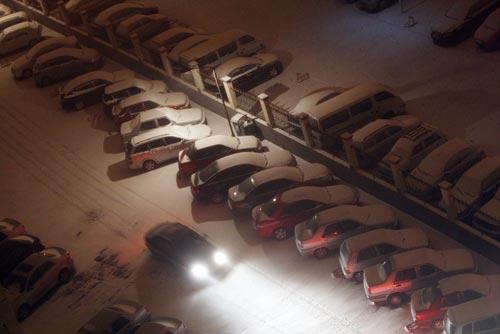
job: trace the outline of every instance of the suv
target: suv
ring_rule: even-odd
[[[471,253],[464,249],[456,249],[439,251],[427,248],[420,248],[391,256],[388,260],[373,266],[367,267],[364,271],[363,282],[366,296],[373,303],[386,303],[393,307],[397,307],[401,305],[408,294],[418,289],[432,286],[437,283],[440,279],[457,274],[471,272],[475,272],[477,268]]]

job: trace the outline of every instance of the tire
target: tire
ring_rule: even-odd
[[[25,69],[22,73],[22,77],[24,78],[28,78],[32,76],[32,70],[30,69]]]
[[[68,268],[64,268],[59,272],[58,279],[59,284],[62,285],[69,283],[69,282],[71,279],[71,272]]]
[[[388,304],[393,308],[396,308],[401,306],[403,302],[404,297],[403,295],[399,293],[395,293],[395,294],[390,295],[387,299]]]
[[[289,232],[287,228],[281,227],[273,231],[273,236],[275,240],[280,240],[278,241],[284,240],[288,238],[290,233]]]
[[[146,160],[143,164],[143,169],[146,171],[150,171],[156,169],[156,162],[152,160]]]
[[[27,318],[28,318],[32,311],[31,306],[27,304],[23,304],[18,308],[17,313],[17,319],[20,323],[21,322]]]
[[[217,193],[212,194],[210,198],[210,201],[214,204],[219,204],[223,202],[224,200],[224,196],[219,192],[215,192]]]
[[[41,82],[41,87],[45,87],[51,85],[52,83],[52,79],[48,77],[43,77],[40,82]]]
[[[323,247],[316,249],[314,252],[314,256],[319,260],[326,258],[329,254],[329,252],[328,248],[324,247]]]
[[[361,283],[363,282],[363,271],[358,271],[353,274],[353,278],[356,282]]]
[[[442,319],[437,319],[432,322],[432,327],[440,332],[444,330],[444,320]]]

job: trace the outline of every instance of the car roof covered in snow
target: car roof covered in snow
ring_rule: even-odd
[[[191,125],[183,126],[173,125],[155,128],[139,135],[132,137],[131,144],[134,146],[140,145],[141,143],[160,138],[167,136],[172,136],[188,140],[195,140],[207,137],[211,134],[211,129],[207,125],[201,124],[197,124],[195,125]]]
[[[292,203],[304,200],[312,200],[323,203],[333,203],[346,204],[350,203],[352,204],[356,203],[359,197],[359,192],[353,187],[345,185],[335,185],[324,187],[312,186],[306,186],[294,188],[286,191],[278,195],[281,202],[288,203]]]
[[[405,229],[396,230],[390,229],[378,229],[357,235],[350,238],[345,241],[351,252],[355,252],[365,248],[384,243],[390,244],[401,249],[411,249],[413,248],[428,247],[429,241],[426,235],[422,230],[415,228],[407,228]]]
[[[471,273],[450,276],[439,281],[439,288],[444,296],[445,295],[458,291],[473,290],[478,292],[485,296],[496,296],[500,297],[500,274],[492,275],[482,275]]]
[[[161,106],[165,106],[170,100],[177,99],[183,99],[181,98],[187,99],[187,96],[181,92],[177,92],[163,93],[146,91],[141,93],[130,96],[124,99],[120,102],[120,106],[123,108],[139,103],[147,101],[151,101],[156,103]]]
[[[326,87],[313,91],[301,98],[291,112],[291,114],[296,115],[307,112],[313,108],[325,102],[342,93],[339,89],[331,87]]]
[[[153,8],[157,6],[151,1],[144,0],[146,1],[128,2],[118,3],[107,8],[102,11],[95,17],[94,22],[99,25],[103,26],[109,21],[110,17],[119,12],[131,8],[138,8],[136,9],[145,8]]]
[[[361,224],[369,226],[393,224],[397,221],[394,211],[389,206],[382,204],[375,204],[371,205],[362,206],[350,205],[342,205],[324,210],[316,214],[318,225],[325,225],[337,221],[350,220],[355,221]]]
[[[276,167],[264,170],[256,173],[251,176],[253,186],[258,186],[264,183],[272,181],[272,180],[285,179],[291,180],[297,182],[301,182],[312,179],[317,178],[323,177],[327,175],[331,175],[329,169],[325,166],[321,164],[317,163],[312,163],[314,164],[309,164],[297,166],[286,166]]]
[[[144,91],[148,91],[156,85],[160,85],[166,88],[166,84],[159,80],[146,80],[134,77],[124,80],[118,82],[113,84],[106,87],[105,94],[110,94],[132,87],[137,87]]]
[[[173,37],[179,34],[184,33],[189,33],[194,34],[196,33],[192,30],[188,28],[184,27],[174,27],[160,33],[160,34],[155,35],[151,40],[154,44],[161,45],[163,44]]]
[[[420,120],[414,116],[408,115],[403,115],[401,116],[397,116],[393,118],[389,119],[377,119],[367,124],[354,132],[352,138],[353,142],[357,143],[361,143],[368,137],[373,134],[378,132],[384,128],[388,126],[397,126],[403,128],[419,126]]]
[[[441,251],[435,250],[428,248],[421,248],[394,255],[391,258],[394,270],[397,270],[424,264],[430,264],[445,272],[451,272],[463,270],[474,270],[476,267],[474,260],[471,254],[468,250],[462,249],[443,250]]]
[[[52,59],[65,56],[69,56],[80,59],[89,58],[100,55],[96,50],[87,48],[62,47],[46,53],[37,58],[36,63],[40,64]]]
[[[457,182],[453,190],[456,191],[468,193],[474,196],[478,195],[481,191],[482,184],[484,180],[492,178],[492,181],[499,180],[500,178],[500,156],[495,156],[491,157],[487,157],[483,159],[465,172],[460,178]]]
[[[105,80],[110,83],[119,81],[134,77],[135,73],[132,71],[126,69],[124,70],[120,70],[113,72],[104,71],[100,70],[88,72],[78,76],[72,79],[64,85],[63,89],[63,93],[66,94],[78,86],[86,83],[92,80],[96,80],[98,79]]]

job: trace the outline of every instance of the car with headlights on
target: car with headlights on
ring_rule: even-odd
[[[285,191],[275,196],[268,201],[253,208],[252,211],[252,223],[254,229],[260,237],[267,238],[273,238],[276,240],[282,240],[286,239],[293,234],[295,226],[301,222],[308,219],[317,213],[328,208],[343,205],[356,204],[359,199],[359,191],[355,188],[345,185],[333,185],[324,187],[312,186],[305,186],[293,188]]]
[[[326,257],[333,251],[338,249],[343,241],[352,236],[379,228],[398,228],[398,220],[394,212],[389,206],[381,204],[374,204],[365,206],[347,205],[342,205],[326,209],[318,212],[308,219],[300,223],[295,226],[295,240],[296,248],[302,256],[314,256],[318,259],[322,259]]]
[[[86,48],[77,48],[63,47],[44,54],[38,57],[33,67],[33,75],[35,82],[38,87],[44,87],[59,81],[77,76],[84,73],[99,69],[103,64],[103,59],[99,53],[95,50]]]
[[[160,107],[167,107],[175,109],[182,109],[190,107],[190,101],[186,94],[181,92],[159,93],[155,93],[148,91],[128,97],[113,106],[112,113],[114,121],[118,125],[133,118],[139,113],[148,110]]]
[[[183,334],[188,333],[185,324],[180,320],[175,318],[167,317],[159,317],[148,321],[139,326],[139,328],[133,334]]]
[[[18,221],[14,219],[10,218],[3,218],[0,222],[0,242],[5,239],[17,236],[26,233],[26,229],[24,225]]]
[[[20,263],[7,277],[4,282],[6,290],[6,297],[17,315],[17,319],[21,321],[27,318],[32,312],[35,306],[56,286],[65,284],[69,282],[74,272],[74,268],[73,261],[68,251],[59,247],[49,247],[37,253],[32,254]]]
[[[488,51],[493,51],[500,48],[500,8],[489,15],[482,25],[477,29],[474,35],[474,39],[477,45],[482,49]]]
[[[83,74],[72,79],[62,87],[59,92],[62,108],[68,110],[80,110],[84,108],[100,102],[106,86],[124,80],[132,78],[135,76],[134,72],[127,70],[119,70],[114,72],[110,72],[98,70]]]
[[[332,277],[338,277],[342,276],[347,279],[353,279],[360,283],[363,281],[363,270],[367,267],[381,263],[394,254],[410,250],[429,246],[429,241],[426,235],[422,230],[414,228],[407,228],[398,230],[392,229],[380,228],[350,237],[343,241],[339,249],[339,261],[341,272],[337,271],[332,272]]]
[[[122,123],[120,129],[120,134],[124,143],[129,142],[131,138],[148,131],[165,126],[176,125],[184,126],[189,125],[201,124],[206,122],[205,114],[200,108],[189,108],[178,110],[166,107],[161,107],[142,112],[136,115],[132,120]]]
[[[393,307],[399,307],[413,291],[435,285],[441,279],[457,274],[477,272],[477,266],[472,255],[468,250],[460,249],[443,250],[439,251],[428,248],[420,248],[393,255],[385,261],[376,265],[365,268],[364,273],[363,282],[365,293],[371,303],[386,303]]]
[[[434,43],[441,46],[446,45],[451,45],[459,43],[471,36],[474,32],[493,11],[500,6],[500,1],[496,0],[458,0],[453,2],[442,17],[431,26],[431,36]]]
[[[500,298],[500,275],[481,275],[469,273],[465,274],[455,275],[441,280],[434,286],[421,289],[414,292],[411,295],[410,308],[413,321],[404,328],[409,332],[414,332],[419,329],[433,329],[442,331],[444,328],[444,319],[448,308],[481,298],[495,296]]]
[[[397,2],[397,0],[358,0],[356,3],[356,7],[361,10],[371,13],[375,13],[383,10],[391,6]]]
[[[11,63],[11,71],[15,79],[25,79],[31,77],[33,72],[33,67],[38,57],[46,53],[62,47],[78,47],[78,41],[76,37],[72,36],[65,36],[63,37],[54,37],[48,38],[38,43],[34,46],[25,54],[21,56],[15,60]]]
[[[153,255],[159,259],[166,261],[175,267],[183,269],[198,279],[214,278],[214,276],[223,274],[230,269],[230,260],[227,254],[218,248],[205,236],[184,225],[177,222],[166,222],[155,227],[147,233],[145,237],[146,245]]]
[[[136,329],[150,318],[150,313],[146,307],[137,302],[128,300],[118,300],[111,305],[107,306],[102,309],[84,325],[78,330],[77,334],[102,334],[106,333],[121,334],[130,334],[134,333]]]
[[[295,166],[287,166],[275,167],[263,170],[252,175],[239,184],[232,187],[228,190],[228,206],[233,212],[242,213],[247,213],[257,205],[267,201],[275,195],[293,187],[310,185],[317,186],[324,186],[331,185],[335,183],[334,177],[328,167],[318,163]]]
[[[216,160],[235,153],[248,152],[262,152],[264,149],[260,140],[254,136],[238,136],[238,137],[223,135],[213,135],[213,136],[195,141],[193,144],[179,152],[178,161],[179,172],[184,175],[190,175],[200,170]]]
[[[212,203],[220,203],[226,199],[229,188],[241,182],[250,175],[263,170],[279,166],[295,166],[296,162],[295,157],[287,151],[278,150],[280,151],[274,151],[262,153],[254,152],[246,152],[236,153],[216,160],[191,176],[191,191],[195,199],[205,200],[210,199]]]
[[[26,258],[32,254],[43,250],[45,247],[37,237],[27,234],[23,234],[13,237],[7,238],[0,242],[0,282],[3,282],[9,273],[20,263]]]

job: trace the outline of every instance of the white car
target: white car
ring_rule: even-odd
[[[94,24],[102,28],[109,24],[115,25],[122,21],[131,15],[136,14],[154,14],[158,12],[158,6],[152,1],[145,0],[141,1],[130,1],[117,4],[109,7],[104,10],[97,15],[94,20]]]
[[[484,205],[474,214],[473,223],[477,228],[484,232],[492,235],[496,237],[500,236],[500,189],[498,189],[493,198]]]
[[[0,17],[0,32],[9,27],[17,24],[20,23],[29,21],[29,19],[26,13],[21,11],[13,13]]]
[[[140,14],[136,14],[124,20],[117,26],[116,31],[117,36],[125,40],[125,46],[129,47],[133,46],[130,40],[131,33],[136,33],[140,42],[149,38],[155,35],[159,32],[166,30],[170,27],[170,20],[164,14],[152,14],[148,15]]]
[[[11,64],[11,71],[15,79],[22,79],[27,78],[32,76],[32,72],[33,66],[39,56],[46,53],[61,47],[78,47],[78,39],[74,36],[65,36],[63,37],[52,37],[38,43],[29,50],[26,54],[21,56],[15,60]]]
[[[25,47],[31,47],[40,41],[41,37],[42,26],[36,22],[30,21],[26,21],[8,27],[3,30],[0,34],[0,55],[4,55]]]
[[[141,44],[146,48],[152,51],[158,51],[160,47],[163,47],[169,52],[178,44],[189,37],[194,36],[196,32],[191,29],[184,27],[173,27],[158,34]]]
[[[131,120],[121,124],[120,133],[124,142],[128,142],[131,138],[142,133],[161,127],[175,125],[189,125],[205,123],[206,120],[204,112],[198,108],[189,108],[181,110],[177,110],[166,107],[162,107],[145,111],[138,114]]]
[[[339,95],[343,91],[336,88],[328,87],[322,88],[309,93],[300,99],[299,101],[290,113],[296,117],[301,114],[305,113],[319,105]]]
[[[6,16],[7,15],[13,12],[12,11],[10,8],[11,7],[5,6],[7,5],[0,4],[0,17]]]
[[[180,62],[180,55],[185,52],[206,42],[210,39],[210,35],[202,35],[196,34],[186,38],[177,44],[170,50],[168,54],[168,58],[172,61],[176,63]]]
[[[474,328],[474,334],[498,334],[500,331],[500,322],[499,318],[500,310],[500,305],[498,296],[492,296],[492,297],[477,299],[449,308],[444,321],[444,329],[443,334],[467,334],[471,333],[471,329]]]

